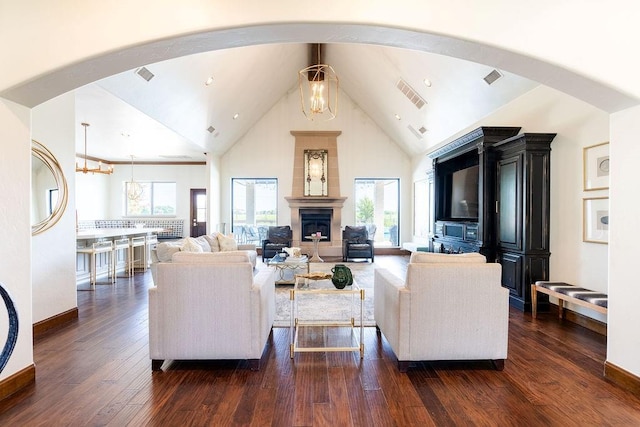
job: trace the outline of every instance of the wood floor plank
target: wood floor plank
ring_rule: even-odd
[[[559,321],[556,313],[539,313],[535,320],[530,314],[511,309],[509,319],[509,349],[504,371],[496,371],[487,363],[415,362],[406,374],[398,371],[397,360],[384,336],[376,333],[375,328],[364,328],[365,353],[362,360],[357,352],[333,353],[301,353],[289,358],[289,328],[275,328],[264,353],[260,371],[249,371],[247,361],[167,361],[160,372],[152,372],[148,352],[148,289],[152,282],[148,274],[137,274],[132,280],[119,278],[116,286],[100,285],[93,291],[78,291],[79,318],[38,336],[35,341],[36,384],[26,388],[0,402],[0,426],[108,425],[112,426],[183,425],[319,426],[323,425],[384,426],[426,425],[447,426],[465,425],[514,426],[633,426],[640,425],[640,399],[603,378],[603,366],[606,355],[606,337],[566,321]],[[370,268],[387,267],[402,275],[409,257],[378,256]],[[323,344],[340,338],[340,330],[321,331],[310,337]]]

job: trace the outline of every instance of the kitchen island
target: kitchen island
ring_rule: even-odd
[[[76,237],[77,254],[76,259],[76,285],[90,282],[93,267],[97,278],[108,277],[110,273],[116,275],[120,273],[125,276],[129,276],[135,266],[146,272],[150,259],[150,250],[157,242],[157,234],[165,230],[161,228],[132,227],[134,228],[97,228],[78,231]],[[114,249],[93,255],[90,251],[94,244],[100,242],[110,242],[114,243]],[[95,263],[91,261],[95,255]],[[131,260],[134,264],[128,264]]]

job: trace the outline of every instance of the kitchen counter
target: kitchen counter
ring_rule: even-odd
[[[82,230],[77,232],[77,240],[88,240],[107,239],[117,237],[153,234],[164,231],[164,228],[104,228],[102,229],[92,229]]]

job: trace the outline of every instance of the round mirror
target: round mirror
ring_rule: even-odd
[[[68,190],[66,181],[60,165],[54,155],[42,144],[32,139],[32,174],[31,197],[31,213],[32,235],[36,235],[45,231],[57,223],[66,209],[68,198]]]

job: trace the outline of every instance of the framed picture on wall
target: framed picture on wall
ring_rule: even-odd
[[[609,239],[609,197],[599,197],[597,198],[587,198],[583,199],[583,242],[589,242],[607,244]]]
[[[583,148],[583,159],[584,191],[609,189],[609,142],[602,143]]]

